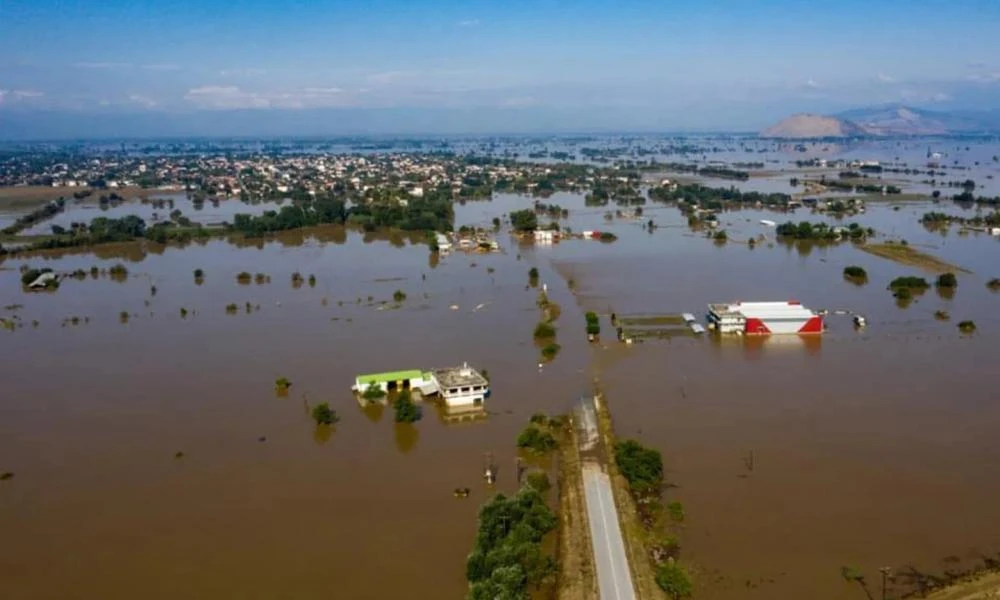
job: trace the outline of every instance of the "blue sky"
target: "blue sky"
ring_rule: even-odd
[[[829,112],[857,106],[897,102],[941,109],[985,109],[1000,105],[1000,6],[996,0],[911,1],[635,1],[369,1],[55,0],[0,0],[0,137],[43,113],[65,124],[92,122],[145,124],[222,123],[238,112],[251,111],[271,128],[302,121],[302,114],[329,115],[328,129],[387,131],[406,125],[407,113],[422,126],[447,132],[544,130],[549,122],[572,130],[631,129],[756,129],[791,112]]]

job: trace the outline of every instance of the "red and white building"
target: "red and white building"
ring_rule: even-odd
[[[737,302],[729,304],[709,304],[708,319],[710,326],[722,333],[753,335],[788,334],[820,334],[824,331],[822,317],[795,300],[784,302]]]

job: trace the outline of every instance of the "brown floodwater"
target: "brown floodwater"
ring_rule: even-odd
[[[520,246],[502,233],[503,255],[450,255],[434,262],[416,239],[327,229],[246,243],[213,240],[176,247],[130,245],[5,261],[0,267],[0,305],[19,304],[20,328],[0,334],[0,470],[16,474],[0,486],[0,598],[127,598],[237,598],[460,598],[465,592],[464,561],[474,539],[477,509],[489,492],[479,476],[487,452],[502,467],[498,489],[512,492],[516,435],[533,411],[565,412],[597,373],[604,383],[619,434],[639,437],[664,451],[671,487],[666,494],[685,503],[683,557],[696,567],[703,596],[857,598],[861,592],[838,578],[841,564],[858,564],[875,581],[879,565],[932,569],[1000,550],[1000,521],[996,507],[1000,445],[993,431],[1000,410],[991,393],[988,358],[1000,323],[994,312],[1000,298],[986,290],[996,239],[925,231],[915,220],[927,206],[875,207],[857,220],[968,268],[951,300],[929,291],[902,310],[884,288],[891,277],[917,272],[845,246],[717,245],[690,231],[674,208],[646,206],[646,216],[662,226],[650,234],[636,221],[604,218],[608,208],[584,207],[582,196],[559,193],[545,202],[571,209],[566,224],[576,230],[611,229],[618,242],[573,241],[551,246]],[[857,310],[869,317],[869,330],[857,334],[844,317],[830,317],[830,334],[804,345],[796,339],[755,342],[689,340],[618,347],[606,322],[602,346],[587,347],[581,310],[701,312],[709,301],[791,298],[816,308]],[[393,424],[391,410],[362,410],[347,389],[358,372],[454,365],[464,361],[489,370],[494,390],[485,419],[452,424],[428,405],[423,421],[406,427]],[[553,299],[562,305],[559,358],[540,369],[531,332],[539,314],[526,272],[537,265]],[[68,280],[53,294],[25,294],[15,269],[25,263],[67,271],[119,263],[131,271],[124,284],[105,277]],[[531,204],[526,197],[502,196],[456,207],[457,224],[488,225],[492,217]],[[721,216],[733,239],[771,233],[759,220],[785,218],[761,211],[737,211]],[[306,410],[326,401],[342,416],[336,427],[316,429]],[[848,285],[839,275],[846,264],[860,264],[870,273],[868,286]],[[236,283],[240,271],[270,275],[267,285]],[[379,310],[398,288],[409,296],[400,310]],[[975,318],[980,333],[960,337],[953,323]],[[287,397],[275,396],[272,381],[282,375],[294,382]],[[316,287],[290,285],[292,272],[317,275]],[[452,498],[456,486],[472,487],[470,499]],[[951,323],[932,318],[939,307],[953,314]],[[756,458],[752,474],[742,462],[751,450]],[[567,276],[578,286],[575,300],[564,283]],[[200,286],[191,275],[197,267],[207,274]]]

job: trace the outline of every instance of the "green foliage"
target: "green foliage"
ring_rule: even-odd
[[[317,425],[332,425],[339,421],[339,417],[335,410],[331,409],[328,403],[324,402],[317,405],[311,410],[311,415]]]
[[[204,273],[203,269],[199,268],[198,268],[194,270],[193,274],[196,279],[200,279],[204,277]]]
[[[905,288],[909,291],[922,291],[928,288],[930,284],[923,277],[909,276],[901,276],[892,280],[889,285],[889,289],[897,293]]]
[[[541,412],[533,414],[530,418],[530,423],[542,426],[548,425],[548,418],[546,414]]]
[[[976,330],[976,326],[974,322],[970,320],[965,320],[958,323],[958,329],[963,333],[971,333]]]
[[[236,277],[238,283],[246,285],[250,283],[252,279],[252,275],[248,272],[244,271],[239,273]]]
[[[395,415],[395,421],[398,423],[412,423],[422,419],[422,412],[421,407],[417,406],[413,401],[409,391],[403,389],[398,395],[393,403],[393,407]]]
[[[589,335],[599,335],[600,331],[600,327],[599,323],[592,322],[588,322],[586,326],[586,333]]]
[[[541,349],[541,353],[544,359],[550,360],[554,359],[561,349],[561,346],[557,343],[553,342],[546,345]]]
[[[120,311],[119,318],[121,323],[127,323],[129,319],[130,315],[127,311]]]
[[[544,321],[537,323],[532,336],[536,339],[548,339],[553,338],[556,334],[556,328],[551,323]]]
[[[235,314],[238,310],[238,305],[234,303],[231,303],[226,305],[225,310],[227,314]]]
[[[589,323],[599,323],[599,318],[595,312],[589,311],[585,313],[585,320]]]
[[[613,242],[617,240],[617,236],[610,232],[600,232],[598,236],[599,241],[608,243]]]
[[[402,303],[407,297],[405,293],[401,290],[396,290],[393,294],[393,300],[397,303]]]
[[[315,287],[317,280],[315,275],[311,273],[308,277],[308,285],[311,287]]]
[[[672,560],[668,560],[665,564],[659,566],[655,576],[655,580],[658,586],[673,600],[678,600],[692,596],[693,589],[690,577],[685,569]]]
[[[658,494],[663,481],[663,466],[661,454],[657,450],[646,447],[634,440],[615,442],[614,453],[615,460],[619,469],[628,482],[633,492],[639,495]]]
[[[551,488],[551,484],[546,472],[542,471],[538,471],[527,474],[526,481],[527,485],[538,491],[541,494],[546,494]]]
[[[957,287],[958,283],[957,278],[954,273],[944,273],[939,275],[936,282],[936,286],[942,288],[953,288]]]
[[[374,383],[370,383],[362,393],[362,397],[367,400],[374,400],[382,398],[386,396],[386,392],[378,385]]]
[[[841,575],[847,582],[861,582],[864,578],[863,573],[859,567],[849,565],[841,566]]]
[[[539,272],[537,268],[533,267],[529,269],[529,279],[533,280],[537,280],[539,276]]]
[[[866,270],[859,266],[852,265],[844,268],[843,273],[844,277],[850,279],[859,280],[863,280],[867,279],[867,275]]]
[[[1000,278],[992,278],[987,282],[986,286],[992,291],[1000,291]]]
[[[535,452],[544,454],[553,450],[558,446],[558,442],[550,432],[541,428],[534,424],[530,424],[517,436],[517,447]]]
[[[479,526],[474,549],[467,559],[466,575],[471,587],[466,598],[476,600],[528,600],[530,586],[537,586],[554,576],[556,571],[555,560],[542,551],[541,542],[545,535],[555,529],[559,520],[545,502],[540,492],[530,485],[526,485],[511,499],[500,493],[480,509]]]
[[[514,211],[510,213],[510,219],[512,227],[515,231],[522,232],[534,231],[538,227],[537,214],[531,209],[523,209],[525,210]]]
[[[280,377],[275,380],[275,387],[278,389],[287,389],[291,386],[291,382],[288,378],[284,377]]]
[[[123,281],[127,278],[129,273],[127,268],[124,264],[118,263],[110,268],[108,271],[109,276],[113,279],[117,281]]]
[[[685,517],[684,509],[682,503],[678,501],[672,501],[666,505],[667,512],[671,520],[675,522],[683,522]]]
[[[712,237],[715,242],[726,242],[728,239],[728,233],[724,230],[717,230]]]
[[[29,268],[21,271],[21,283],[25,286],[29,285],[45,273],[53,272],[51,268]]]
[[[950,319],[950,316],[948,312],[943,310],[938,310],[933,314],[937,320],[945,321]]]

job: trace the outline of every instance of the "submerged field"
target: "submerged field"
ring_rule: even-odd
[[[881,204],[850,219],[947,262],[962,266],[956,291],[929,290],[901,308],[886,287],[895,276],[922,275],[920,269],[867,253],[848,242],[827,245],[779,241],[761,220],[836,221],[828,216],[740,209],[719,216],[732,241],[714,244],[672,206],[645,205],[642,219],[615,217],[615,207],[587,207],[581,194],[558,194],[545,201],[570,210],[562,225],[617,234],[614,244],[578,239],[550,246],[522,244],[505,231],[497,235],[504,253],[430,256],[426,246],[400,235],[364,234],[335,227],[234,244],[221,238],[170,248],[145,242],[10,259],[0,263],[0,305],[13,331],[0,331],[0,471],[13,473],[0,487],[0,596],[32,599],[77,597],[144,598],[272,597],[457,598],[465,593],[464,560],[472,546],[477,508],[491,493],[479,477],[487,452],[500,464],[499,491],[515,491],[513,440],[532,412],[563,413],[599,377],[620,438],[636,437],[663,451],[668,471],[666,499],[682,501],[687,515],[680,541],[685,562],[694,566],[697,597],[853,599],[865,592],[840,576],[843,565],[857,566],[874,583],[881,565],[924,574],[969,567],[1000,551],[1000,521],[994,504],[1000,487],[1000,440],[992,433],[1000,413],[984,361],[1000,333],[999,298],[984,285],[998,275],[995,237],[926,230],[917,222],[931,203]],[[846,316],[828,316],[829,332],[820,339],[780,338],[754,340],[687,338],[619,346],[606,314],[701,314],[709,302],[793,299],[813,308],[866,314],[869,328],[855,332]],[[396,425],[390,409],[361,410],[348,389],[358,372],[452,366],[464,361],[489,371],[493,388],[488,418],[452,424],[429,405],[416,425]],[[527,272],[533,266],[562,312],[557,322],[560,354],[542,367],[532,333],[540,314]],[[129,269],[123,283],[107,277],[68,279],[54,293],[26,293],[17,270],[24,264],[65,272],[119,264]],[[532,205],[528,197],[497,195],[494,200],[456,206],[456,225],[490,226],[492,218]],[[307,410],[327,401],[342,418],[332,429],[313,425]],[[587,344],[583,311],[602,314],[601,341]],[[851,264],[868,271],[865,286],[845,281],[841,270]],[[974,319],[978,333],[962,336],[955,323]],[[276,377],[292,380],[287,396],[275,395]],[[456,485],[473,489],[468,500],[452,497]],[[269,277],[241,285],[238,273]],[[292,285],[296,271],[316,284]]]

